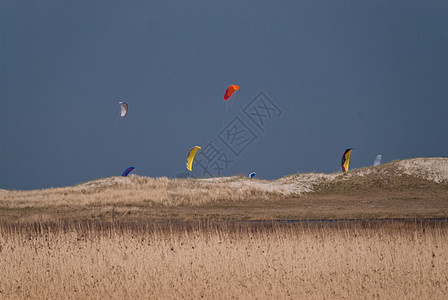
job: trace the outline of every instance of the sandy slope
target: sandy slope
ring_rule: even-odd
[[[277,192],[286,195],[299,194],[312,192],[315,185],[324,182],[329,182],[355,180],[358,178],[370,175],[374,178],[378,178],[386,176],[397,176],[410,175],[425,180],[433,181],[437,183],[448,182],[448,158],[417,158],[393,162],[381,165],[352,170],[346,173],[334,173],[330,174],[318,173],[308,173],[291,175],[272,181],[232,177],[215,178],[205,179],[197,179],[202,182],[226,182],[231,186],[238,189],[247,189],[256,187],[258,189],[270,192]]]
[[[118,184],[124,184],[130,181],[130,177],[114,176],[116,177],[113,177],[103,178],[83,183],[74,186],[75,189],[90,189],[101,188],[111,186]]]
[[[400,161],[397,163],[402,169],[402,173],[410,175],[414,175],[431,180],[438,183],[443,182],[448,182],[448,158],[415,158],[417,159],[412,159]]]
[[[410,175],[425,180],[433,181],[437,183],[448,182],[448,158],[416,158],[392,162],[381,165],[352,170],[344,174],[340,172],[328,174],[322,173],[300,173],[286,176],[276,180],[271,180],[252,179],[233,176],[234,177],[220,177],[216,178],[194,179],[199,183],[224,183],[236,189],[257,189],[268,192],[279,193],[286,195],[290,195],[308,193],[314,191],[314,186],[323,182],[329,183],[337,181],[344,181],[355,180],[361,177],[370,176],[377,177]],[[109,177],[77,185],[76,188],[83,189],[87,189],[111,186],[117,184],[126,184],[130,179],[126,177]]]
[[[287,176],[273,181],[234,177],[199,179],[198,180],[202,182],[226,182],[232,187],[238,189],[251,189],[256,188],[268,192],[280,193],[285,195],[306,193],[313,191],[313,186],[317,183],[324,179],[331,180],[340,174],[306,173],[308,174],[299,174]]]

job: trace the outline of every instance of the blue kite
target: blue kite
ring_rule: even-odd
[[[136,169],[134,167],[130,167],[128,168],[123,172],[122,176],[125,177],[134,169]]]

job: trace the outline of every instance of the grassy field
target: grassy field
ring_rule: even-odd
[[[174,223],[63,223],[3,224],[0,228],[1,235],[0,250],[2,277],[0,284],[0,298],[9,299],[17,298],[124,299],[136,298],[161,299],[233,299],[301,299],[305,298],[356,299],[386,298],[391,299],[442,299],[448,296],[448,226],[446,222],[416,222],[374,223],[370,222],[308,223],[290,224],[286,223],[216,222],[195,221]]]
[[[447,180],[448,168],[442,167],[434,171],[442,160],[417,160],[417,165],[408,164],[420,173],[415,175],[403,170],[398,163],[387,164],[379,168],[365,168],[342,174],[296,174],[274,181],[255,181],[237,177],[203,180],[131,177],[110,177],[70,187],[28,191],[0,191],[0,299],[30,298],[113,299],[145,298],[156,299],[212,298],[227,299],[241,298],[260,299],[346,298],[351,299],[377,298],[400,299],[448,299],[448,185]],[[421,168],[429,163],[431,168]]]

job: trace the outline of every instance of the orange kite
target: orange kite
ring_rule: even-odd
[[[225,92],[223,99],[225,101],[227,101],[235,91],[239,89],[239,86],[235,85],[232,85],[228,86]]]

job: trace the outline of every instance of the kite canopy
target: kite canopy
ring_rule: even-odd
[[[201,148],[200,146],[193,146],[189,151],[186,157],[186,168],[190,171],[192,171],[192,166],[194,157],[198,149],[202,149]]]
[[[223,99],[225,101],[227,101],[235,91],[239,89],[239,86],[235,85],[232,85],[228,86],[225,92]]]
[[[343,172],[347,172],[349,167],[349,161],[350,155],[353,149],[351,148],[345,150],[343,155],[342,157],[341,164],[341,168]]]
[[[123,172],[122,176],[125,177],[134,169],[136,168],[134,167],[130,167],[128,168]]]
[[[248,176],[248,178],[252,178],[257,174],[255,172],[251,172]]]
[[[380,154],[376,156],[374,162],[374,164],[372,165],[377,166],[381,164],[382,156],[381,154]]]
[[[126,115],[128,108],[128,104],[124,102],[119,102],[119,103],[121,107],[121,117],[124,117]]]

